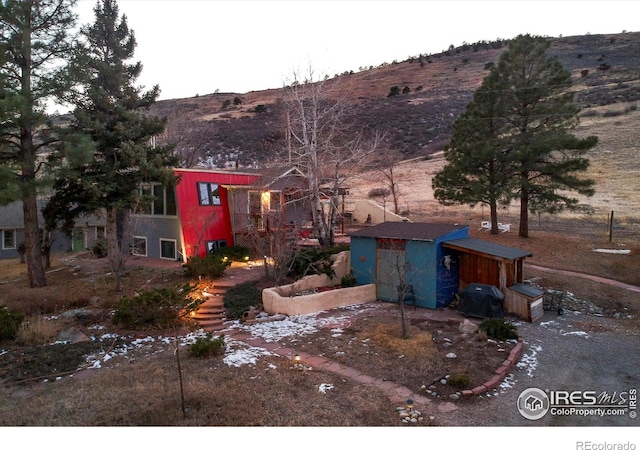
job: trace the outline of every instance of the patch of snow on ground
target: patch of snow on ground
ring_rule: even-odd
[[[554,320],[550,320],[552,321],[540,322],[540,326],[544,326],[545,327],[550,325],[554,325],[558,323]]]
[[[326,394],[327,391],[334,388],[335,387],[331,384],[324,383],[319,386],[319,392],[323,394]]]
[[[503,393],[508,389],[510,389],[514,387],[516,382],[512,373],[509,373],[503,380],[499,385],[500,391],[502,393]]]
[[[589,334],[587,332],[581,331],[572,331],[570,332],[561,332],[561,334],[562,336],[573,335],[581,336],[587,339],[589,338]]]
[[[257,323],[248,326],[240,325],[235,326],[247,331],[254,336],[262,338],[267,342],[277,342],[286,337],[294,335],[299,336],[317,333],[319,328],[314,327],[315,323],[308,319],[307,316],[292,316],[280,321]]]
[[[227,365],[232,366],[239,367],[243,365],[255,365],[255,364],[260,356],[270,356],[274,354],[263,348],[250,346],[240,341],[230,340],[227,345],[227,353],[223,359],[223,360]]]
[[[520,360],[516,365],[520,369],[526,370],[528,376],[533,378],[533,373],[536,369],[538,364],[537,355],[542,349],[540,345],[530,346],[530,354],[524,353]]]

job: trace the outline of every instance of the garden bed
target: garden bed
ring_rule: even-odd
[[[289,316],[309,314],[345,306],[376,302],[376,288],[374,284],[326,290],[325,286],[309,287],[304,291],[299,291],[292,289],[292,285],[264,289],[262,294],[263,308],[268,314],[284,314]],[[304,292],[310,292],[304,295],[297,295]]]

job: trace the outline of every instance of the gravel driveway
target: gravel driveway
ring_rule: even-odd
[[[439,415],[437,424],[445,426],[465,425],[474,426],[640,426],[640,418],[630,418],[629,412],[620,416],[603,416],[553,415],[549,412],[539,420],[529,420],[522,416],[517,407],[518,396],[527,388],[538,388],[544,391],[596,391],[597,395],[606,393],[616,400],[629,395],[630,390],[640,388],[640,331],[628,320],[592,316],[570,312],[560,315],[554,312],[547,312],[540,321],[533,323],[516,323],[518,331],[525,341],[525,350],[516,370],[509,375],[500,387],[493,392],[457,403],[457,410]]]

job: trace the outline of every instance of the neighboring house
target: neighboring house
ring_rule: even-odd
[[[490,243],[468,237],[468,226],[421,223],[399,222],[387,222],[364,228],[351,234],[351,262],[353,273],[360,284],[376,283],[378,300],[398,302],[398,286],[409,286],[404,290],[411,304],[432,309],[444,307],[452,303],[458,290],[465,287],[470,283],[483,283],[497,286],[504,294],[511,285],[522,282],[524,257],[533,256],[530,252]]]
[[[103,217],[97,216],[90,216],[77,219],[71,238],[58,230],[54,232],[52,242],[51,253],[82,251],[90,248],[105,237],[105,221]],[[18,248],[24,240],[24,230],[23,207],[22,202],[16,201],[0,207],[0,236],[1,240],[0,251],[0,259],[19,258]],[[41,198],[38,202],[39,224],[45,223],[40,213],[47,200]]]
[[[197,169],[175,169],[175,173],[180,179],[175,189],[168,189],[159,184],[146,184],[141,186],[141,193],[152,200],[138,205],[131,215],[130,228],[133,255],[186,262],[192,256],[204,256],[208,252],[214,252],[224,247],[235,245],[232,229],[228,195],[228,191],[224,186],[248,186],[258,178],[257,174],[238,172]]]
[[[311,226],[312,212],[305,200],[304,194],[308,186],[308,181],[302,172],[295,167],[276,167],[262,170],[257,178],[249,185],[225,185],[228,195],[235,244],[251,248],[253,239],[257,236],[264,236],[272,232],[285,230],[294,236]]]

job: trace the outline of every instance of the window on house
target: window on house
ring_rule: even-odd
[[[164,239],[160,239],[160,258],[165,259],[176,260],[176,240]]]
[[[15,249],[16,249],[16,234],[15,230],[3,230],[3,238],[2,245],[4,250]]]
[[[147,257],[147,237],[133,236],[133,246],[130,252],[134,255]]]
[[[202,206],[212,206],[221,204],[219,187],[220,186],[216,183],[197,182],[197,187],[199,199],[199,204]]]
[[[106,228],[103,226],[96,226],[96,239],[99,240],[104,240],[106,237]]]
[[[280,211],[281,209],[281,193],[279,192],[270,192],[270,199],[269,206],[271,211]]]
[[[141,186],[141,199],[139,203],[138,214],[155,215],[166,215],[173,216],[177,215],[177,208],[174,189],[171,186],[166,188],[159,184],[147,184]]]
[[[152,202],[149,200],[152,195],[152,185],[146,184],[141,186],[140,194],[141,196],[138,206],[137,214],[152,214]]]
[[[206,248],[208,253],[215,253],[221,250],[222,248],[226,247],[226,242],[225,240],[221,240],[213,241],[215,240],[205,241]]]

